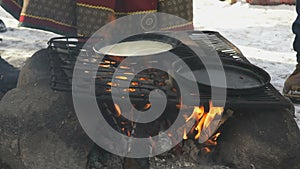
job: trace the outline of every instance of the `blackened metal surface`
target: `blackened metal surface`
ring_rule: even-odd
[[[48,50],[51,63],[51,86],[53,90],[71,91],[72,74],[75,63],[79,53],[86,55],[82,48],[87,39],[83,38],[65,37],[60,38],[55,38],[50,40]],[[291,109],[293,106],[290,101],[285,98],[276,90],[272,84],[268,84],[263,90],[258,93],[245,95],[237,93],[236,95],[228,95],[226,102],[226,107],[236,109],[242,108],[253,109],[263,108],[270,109],[284,108]],[[238,48],[217,32],[209,31],[188,31],[189,35],[192,40],[196,42],[199,46],[207,49],[207,47],[216,51],[220,58],[233,59],[233,60],[246,63],[251,64]],[[131,92],[130,96],[132,101],[143,102],[148,99],[147,95],[150,91],[159,86],[169,96],[168,101],[171,102],[178,103],[178,92],[175,87],[168,87],[165,83],[169,77],[162,72],[154,70],[152,78],[145,76],[150,73],[139,74],[135,79],[145,78],[144,81],[137,80],[135,84],[131,85],[130,88],[135,92]],[[111,85],[108,85],[111,80],[112,75],[118,64],[113,65],[114,60],[107,58],[100,64],[107,65],[103,67],[99,67],[97,74],[102,75],[101,79],[96,80],[96,95],[98,99],[111,99],[110,92]],[[201,93],[200,96],[202,104],[208,102],[211,98],[210,94],[205,93]],[[179,56],[181,54],[190,55],[187,57],[194,55],[180,46],[176,52]],[[94,56],[88,56],[91,60]]]

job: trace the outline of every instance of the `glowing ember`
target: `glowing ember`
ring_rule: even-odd
[[[148,110],[151,106],[151,104],[149,103],[145,105],[144,110]]]
[[[127,88],[122,90],[125,92],[135,92],[137,90],[133,88]]]
[[[125,72],[124,75],[134,75],[134,73],[129,72]]]
[[[110,60],[111,59],[115,61],[120,63],[121,62],[125,59],[125,57],[115,56],[110,56]]]
[[[160,82],[159,85],[160,86],[165,86],[165,83],[164,82]]]
[[[135,92],[137,90],[133,88],[129,88],[128,91],[131,92]]]
[[[109,86],[112,86],[115,87],[119,85],[116,83],[111,82],[107,82],[108,87]]]
[[[142,77],[138,79],[141,81],[146,81],[150,79]]]
[[[137,82],[131,82],[131,85],[134,86],[138,86],[140,84]]]
[[[185,128],[184,130],[183,139],[186,140],[188,139],[187,133]]]
[[[204,147],[202,150],[206,153],[210,153],[211,151],[208,147]]]
[[[129,130],[127,132],[127,136],[130,137],[131,137],[131,134]]]
[[[111,66],[108,64],[100,64],[99,66],[103,68],[109,68]]]
[[[114,65],[116,64],[116,62],[107,60],[104,60],[104,63]]]
[[[126,70],[130,69],[130,67],[122,66],[118,67],[122,69],[128,69]]]
[[[127,77],[125,76],[117,76],[114,78],[122,80],[127,80]]]
[[[118,104],[114,104],[116,111],[118,117],[121,116],[121,110]]]

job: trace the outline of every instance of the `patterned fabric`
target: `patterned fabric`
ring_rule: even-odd
[[[161,21],[161,23],[160,23],[162,26],[163,27],[169,28],[169,25],[177,25],[177,27],[173,27],[174,30],[178,29],[177,28],[181,29],[184,28],[189,29],[191,25],[189,23],[191,23],[193,19],[193,8],[192,4],[193,4],[192,0],[159,0],[158,3],[158,11],[160,12],[169,14],[177,16],[184,19],[185,20],[190,22],[187,24],[189,25],[182,25],[181,23],[175,24],[177,23],[170,23],[170,19],[166,18],[165,17],[165,21]]]
[[[294,5],[296,0],[247,0],[247,2],[253,5],[272,5],[287,4]]]
[[[131,14],[139,14],[161,12],[171,14],[182,18],[188,21],[188,24],[182,25],[178,24],[178,28],[192,28],[193,11],[192,6],[192,0],[102,0],[98,1],[88,0],[2,0],[1,6],[19,20],[21,26],[46,30],[65,35],[74,36],[74,35],[85,36],[91,36],[93,33],[104,25],[113,20],[120,17]]]

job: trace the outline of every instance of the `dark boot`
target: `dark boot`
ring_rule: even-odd
[[[292,90],[296,91],[300,91],[300,64],[298,64],[297,63],[296,68],[293,73],[289,76],[287,80],[285,81],[283,90],[283,94],[287,94]]]
[[[0,55],[0,90],[2,93],[6,93],[7,91],[16,87],[19,74],[19,70],[14,67],[7,62],[3,59],[2,59]]]
[[[6,32],[7,30],[7,29],[3,21],[0,19],[0,34],[2,32]]]

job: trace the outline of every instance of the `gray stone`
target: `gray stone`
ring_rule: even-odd
[[[49,60],[47,52],[47,49],[43,49],[37,52],[31,57],[26,60],[26,63],[22,68],[20,72],[18,82],[17,87],[23,86],[31,83],[35,83],[40,80],[45,80],[49,79],[50,75],[50,71]]]
[[[0,157],[2,161],[13,169],[21,169],[25,168],[36,169],[80,169],[85,168],[88,154],[92,147],[93,143],[84,132],[79,123],[73,108],[71,93],[59,92],[53,91],[49,85],[48,66],[49,68],[45,49],[36,53],[32,58],[28,60],[21,72],[18,87],[8,92],[3,98],[0,103]]]
[[[0,91],[0,102],[1,100],[5,94],[5,93]]]
[[[247,110],[235,112],[235,116],[228,120],[224,125],[221,136],[219,138],[217,149],[215,155],[218,163],[222,163],[233,168],[246,169],[252,168],[261,169],[275,169],[273,168],[283,169],[287,168],[292,169],[300,169],[300,132],[298,127],[290,112],[282,109],[278,109],[276,110],[259,110],[251,111]]]

